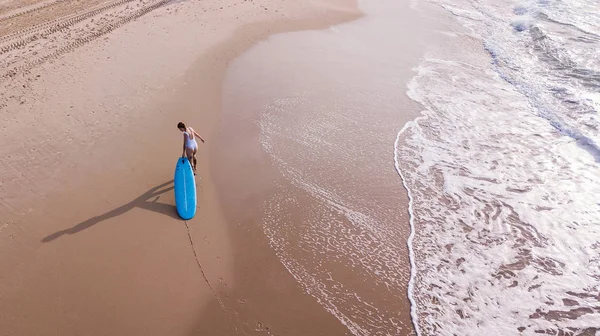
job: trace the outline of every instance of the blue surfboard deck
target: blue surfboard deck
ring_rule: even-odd
[[[174,184],[175,202],[178,214],[183,220],[189,220],[195,216],[197,203],[195,179],[191,165],[187,158],[180,158],[177,163],[174,176]]]

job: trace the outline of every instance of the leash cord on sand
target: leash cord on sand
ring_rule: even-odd
[[[219,304],[221,308],[226,314],[229,318],[235,328],[236,332],[240,332],[244,335],[247,335],[243,331],[238,328],[236,323],[232,315],[218,295],[211,284],[206,275],[199,260],[195,246],[191,234],[189,226],[187,221],[184,221],[186,228],[189,240],[195,260],[202,275],[213,295]]]

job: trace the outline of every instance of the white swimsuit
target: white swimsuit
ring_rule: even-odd
[[[187,136],[187,138],[185,138],[185,147],[188,148],[192,149],[194,150],[198,148],[198,146],[196,140],[190,136],[190,135],[187,131],[185,132],[184,133],[184,138],[186,134]]]

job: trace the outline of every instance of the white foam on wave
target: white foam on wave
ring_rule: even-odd
[[[594,1],[582,0],[566,2],[558,0],[552,1],[518,0],[511,2],[488,0],[483,1],[471,0],[430,0],[454,14],[457,19],[475,35],[482,39],[504,79],[510,82],[522,93],[526,96],[537,112],[564,134],[583,141],[600,143],[597,130],[600,126],[596,118],[590,117],[591,113],[600,113],[598,109],[584,100],[577,100],[578,94],[597,92],[600,87],[597,80],[600,70],[600,58],[595,47],[600,41],[600,12],[591,10]]]
[[[409,96],[424,106],[423,116],[408,125],[399,133],[395,152],[397,168],[411,197],[411,225],[413,229],[411,256],[414,269],[411,278],[410,294],[415,306],[413,313],[421,333],[445,335],[507,335],[545,331],[568,331],[597,327],[600,284],[600,259],[596,256],[600,245],[600,206],[596,203],[600,190],[600,168],[591,156],[572,139],[560,135],[543,119],[535,115],[527,99],[491,70],[455,61],[428,59],[420,67],[408,90]]]
[[[417,304],[414,297],[415,285],[415,281],[417,270],[414,247],[413,240],[414,242],[415,230],[414,203],[413,196],[402,171],[398,158],[399,147],[401,142],[400,140],[403,133],[415,123],[422,119],[424,117],[420,117],[412,121],[407,123],[399,132],[395,142],[394,143],[394,161],[395,167],[402,180],[403,185],[407,191],[407,193],[409,200],[409,207],[410,219],[409,217],[410,233],[407,242],[410,266],[411,270],[408,285],[408,297],[411,305],[410,309],[410,313],[414,328],[417,336],[421,335],[419,324],[419,320],[417,312]]]
[[[409,294],[414,305],[413,318],[422,334],[459,335],[506,335],[539,333],[572,335],[593,334],[600,329],[600,257],[600,203],[597,196],[600,192],[600,122],[597,90],[600,59],[596,50],[600,13],[589,9],[595,6],[589,1],[517,1],[433,0],[449,11],[482,42],[492,58],[492,66],[465,62],[474,58],[466,51],[459,55],[444,55],[443,60],[430,57],[420,67],[408,90],[409,97],[425,106],[424,114],[399,132],[395,147],[396,167],[411,198],[411,276]]]
[[[553,20],[560,23],[574,26],[575,27],[584,32],[600,36],[600,14],[598,2],[594,0],[560,1],[555,0],[546,2],[535,2],[531,0],[523,1],[528,3],[533,7],[542,7],[545,13]]]

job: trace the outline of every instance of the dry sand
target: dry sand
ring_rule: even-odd
[[[226,335],[258,333],[269,335],[346,335],[348,330],[309,296],[305,294],[265,244],[233,247],[228,230],[235,227],[223,212],[212,176],[214,170],[240,172],[229,167],[209,166],[211,153],[222,151],[225,145],[211,142],[218,131],[222,79],[228,63],[255,42],[277,32],[322,27],[360,17],[353,3],[341,0],[321,1],[111,1],[1,2],[0,6],[1,62],[0,121],[0,325],[1,335]],[[200,148],[199,213],[195,219],[186,223],[178,219],[173,207],[172,174],[181,138],[174,125],[183,119],[203,135],[208,143]],[[241,265],[235,258],[252,253],[251,264]],[[260,231],[248,229],[260,242]],[[247,274],[240,281],[235,274]]]

